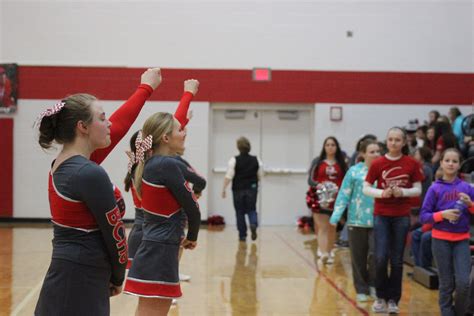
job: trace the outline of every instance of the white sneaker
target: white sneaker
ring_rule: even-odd
[[[329,258],[328,254],[324,253],[323,252],[318,260],[318,264],[321,265],[325,265],[327,262]]]
[[[185,282],[189,281],[191,280],[191,276],[189,275],[184,274],[180,273],[179,274],[179,280]]]
[[[360,293],[361,294],[357,294],[356,297],[356,301],[359,302],[367,302],[369,298],[368,297],[366,294]]]
[[[323,253],[318,249],[317,250],[317,257],[322,257]]]
[[[385,300],[383,299],[379,299],[379,298],[375,300],[372,306],[372,311],[376,313],[386,313],[387,311],[387,305]]]
[[[390,300],[388,301],[387,312],[390,314],[398,314],[400,312],[399,308],[397,304],[394,300]]]
[[[376,290],[376,288],[374,287],[370,287],[369,289],[370,293],[370,297],[373,299],[377,299]]]
[[[327,258],[326,264],[331,265],[329,264],[334,264],[335,260],[334,256],[329,255],[328,260]]]

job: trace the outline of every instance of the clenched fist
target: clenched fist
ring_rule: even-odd
[[[184,91],[186,92],[190,92],[194,95],[196,95],[198,91],[199,85],[199,81],[195,79],[190,79],[185,81],[184,82]]]
[[[150,68],[144,72],[141,77],[141,83],[143,84],[147,84],[153,88],[154,89],[155,89],[160,85],[162,81],[161,70],[160,68]]]

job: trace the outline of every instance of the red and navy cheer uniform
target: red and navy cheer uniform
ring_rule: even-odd
[[[135,217],[134,224],[128,236],[128,260],[127,269],[130,269],[133,259],[142,240],[143,232],[142,226],[144,217],[141,200],[136,191],[133,180],[132,179],[131,191],[135,207]],[[201,193],[205,188],[206,184],[206,180],[194,170],[188,162],[179,156],[174,157],[184,164],[180,165],[180,167],[184,177],[187,182],[193,185],[192,191],[196,194]],[[183,233],[187,223],[187,219],[185,215],[182,218]]]
[[[310,170],[308,179],[308,183],[310,187],[307,193],[307,197],[306,198],[308,207],[310,208],[313,213],[318,213],[325,214],[331,216],[335,201],[336,197],[334,197],[334,201],[330,203],[327,209],[322,209],[319,203],[318,198],[316,192],[316,185],[327,181],[332,182],[336,184],[338,188],[340,188],[345,174],[340,165],[336,162],[332,164],[329,163],[325,160],[319,163],[318,157],[313,160]]]
[[[181,293],[178,268],[179,268],[178,255],[181,239],[183,233],[182,220],[185,215],[188,220],[188,226],[187,239],[191,241],[197,240],[200,223],[200,215],[199,206],[193,193],[183,173],[183,168],[188,168],[174,157],[164,156],[154,156],[146,161],[144,170],[141,194],[144,213],[143,236],[126,280],[124,293],[145,297],[168,298],[170,299],[180,297]]]
[[[104,169],[82,156],[78,155],[65,160],[54,173],[49,175],[49,198],[54,230],[52,261],[46,276],[36,308],[35,315],[109,315],[110,311],[109,302],[109,282],[119,286],[123,283],[127,258],[127,248],[125,230],[117,204],[112,183]]]
[[[128,258],[127,269],[130,269],[133,259],[138,248],[141,242],[143,233],[142,227],[144,220],[144,216],[140,198],[136,190],[133,179],[133,174],[132,177],[132,182],[130,187],[133,200],[135,208],[135,213],[134,222],[131,230],[128,237]]]
[[[199,194],[204,190],[206,186],[206,182],[205,178],[196,171],[190,164],[188,164],[190,163],[180,156],[175,157],[179,162],[183,163],[178,166],[180,167],[184,177],[186,181],[192,184],[193,184],[192,190],[195,194]]]
[[[141,84],[130,98],[109,117],[112,124],[110,131],[111,145],[93,152],[89,160],[81,156],[74,156],[63,162],[49,178],[49,198],[54,232],[52,261],[45,279],[35,311],[35,315],[110,315],[109,282],[119,286],[123,283],[127,258],[127,248],[122,219],[125,212],[125,204],[119,189],[112,185],[105,171],[98,165],[103,161],[128,131],[138,116],[145,102],[154,90],[148,84]]]
[[[129,269],[139,245],[142,239],[143,211],[141,205],[141,200],[136,191],[133,180],[134,178],[134,167],[132,170],[132,176],[131,191],[134,204],[135,208],[135,213],[134,224],[129,234],[128,241],[128,260],[127,269]],[[174,115],[176,119],[180,122],[181,128],[185,128],[189,121],[187,117],[189,107],[194,95],[190,92],[185,92],[182,96],[179,104]],[[194,184],[193,180],[187,180]],[[189,165],[188,166],[192,169]]]

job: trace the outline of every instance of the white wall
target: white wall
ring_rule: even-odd
[[[0,20],[0,25],[3,47],[0,53],[1,61],[40,65],[68,65],[159,66],[175,68],[231,68],[247,69],[257,66],[267,66],[275,69],[432,71],[441,72],[468,72],[473,70],[472,55],[472,1],[466,0],[433,1],[429,0],[384,0],[362,1],[358,0],[322,1],[272,1],[268,0],[246,1],[225,0],[221,1],[101,1],[3,0],[3,10]],[[355,32],[352,38],[345,37],[348,30]]]
[[[47,194],[47,174],[56,152],[47,153],[40,148],[36,141],[36,132],[31,126],[41,111],[55,102],[54,100],[20,100],[18,111],[15,115],[14,136],[14,217],[37,218],[46,218],[50,216]],[[430,110],[435,109],[444,114],[448,113],[449,106],[423,105],[394,105],[334,104],[317,104],[314,108],[314,155],[319,154],[324,138],[330,135],[336,136],[340,142],[342,147],[348,154],[352,154],[357,140],[362,134],[371,133],[377,135],[380,139],[384,139],[388,128],[397,125],[406,125],[409,119],[416,118],[421,122],[426,119]],[[194,116],[188,126],[187,147],[185,157],[200,173],[209,178],[209,143],[214,138],[210,133],[210,108],[209,103],[201,102],[193,102],[191,106]],[[148,116],[155,112],[162,111],[175,112],[176,102],[147,102],[136,122],[129,132],[104,162],[103,166],[111,177],[111,181],[123,189],[123,178],[126,172],[127,164],[127,158],[124,152],[128,147],[128,142],[132,133],[139,129]],[[330,106],[343,106],[343,120],[339,122],[330,122],[329,117]],[[102,101],[106,113],[110,114],[120,105],[121,101]],[[206,189],[200,202],[203,219],[207,219],[208,203]],[[130,194],[123,192],[127,206],[127,213],[126,218],[132,218],[134,214]],[[461,106],[461,111],[465,114],[474,113],[473,106]],[[263,103],[260,107],[265,108]]]
[[[450,106],[430,105],[400,105],[350,104],[331,104],[323,103],[315,105],[315,115],[314,156],[319,155],[325,138],[328,136],[335,136],[340,143],[342,149],[350,156],[354,151],[357,140],[364,134],[370,133],[376,135],[380,140],[384,140],[389,127],[398,126],[402,127],[408,124],[408,120],[417,118],[420,124],[428,119],[428,113],[432,110],[436,110],[447,116]],[[336,122],[330,121],[330,106],[343,106],[343,120]],[[474,113],[474,106],[457,106],[464,115]]]
[[[47,178],[51,163],[58,151],[48,153],[44,152],[37,143],[37,131],[31,127],[38,114],[46,108],[54,104],[55,100],[20,100],[18,111],[15,115],[14,130],[14,217],[35,218],[50,218],[50,213],[47,195]],[[123,191],[123,179],[126,173],[128,160],[125,151],[129,146],[129,140],[132,134],[142,126],[147,117],[156,112],[163,111],[174,113],[177,103],[173,102],[147,102],[137,120],[128,133],[107,158],[102,165],[108,173],[113,183],[121,189],[126,201],[127,209],[126,218],[134,218],[133,202],[130,194]],[[206,175],[208,168],[208,161],[207,156],[209,104],[202,102],[193,102],[191,106],[194,116],[188,126],[188,136],[186,140],[187,150],[184,157],[199,171]],[[106,113],[111,114],[122,102],[116,101],[101,101]],[[203,213],[203,218],[207,218],[207,197],[204,195],[200,202]]]

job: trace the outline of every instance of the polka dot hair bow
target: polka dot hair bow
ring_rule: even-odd
[[[144,162],[145,158],[145,153],[152,148],[152,142],[153,138],[152,135],[149,135],[143,139],[143,135],[141,130],[138,135],[135,143],[136,149],[136,154],[134,160],[136,163],[140,162]]]
[[[42,112],[41,112],[36,121],[36,125],[37,123],[38,127],[44,117],[47,117],[55,114],[61,111],[62,110],[66,103],[62,101],[61,101],[57,103],[52,107],[47,109]]]

